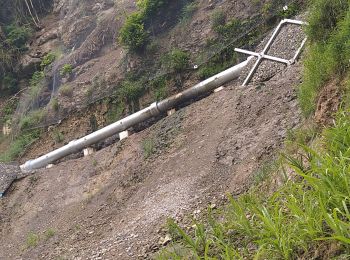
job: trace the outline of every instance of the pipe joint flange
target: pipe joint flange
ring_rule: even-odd
[[[150,112],[152,116],[157,116],[161,113],[160,112],[158,108],[158,102],[155,102],[151,104],[150,107]]]

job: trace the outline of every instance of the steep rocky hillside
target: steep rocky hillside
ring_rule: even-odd
[[[170,241],[164,225],[170,216],[181,223],[190,223],[190,217],[199,218],[208,206],[215,208],[226,201],[225,194],[241,194],[259,181],[259,170],[265,163],[273,160],[277,152],[282,148],[289,131],[299,126],[302,121],[295,89],[302,80],[301,63],[286,67],[264,62],[254,78],[254,82],[247,87],[241,87],[242,79],[227,84],[225,89],[184,107],[179,107],[175,114],[135,127],[131,136],[122,142],[115,137],[97,145],[98,151],[88,157],[76,154],[62,160],[49,169],[42,169],[27,177],[14,182],[0,202],[0,259],[149,259]],[[21,54],[15,71],[22,75],[18,81],[19,87],[12,110],[2,118],[1,125],[11,125],[13,132],[10,138],[0,137],[0,153],[8,160],[15,159],[20,162],[39,156],[135,111],[156,100],[180,91],[219,71],[240,61],[243,57],[232,54],[234,46],[261,49],[278,20],[293,14],[298,10],[285,13],[282,8],[284,1],[180,1],[168,5],[172,13],[167,16],[159,10],[153,21],[145,24],[150,34],[150,39],[141,52],[132,52],[118,41],[120,29],[125,23],[126,15],[138,10],[133,1],[102,1],[54,0],[50,11],[39,14],[40,26],[34,31],[26,51]],[[302,29],[292,26],[284,29],[269,53],[291,58],[304,37]],[[13,158],[8,153],[15,142],[28,134],[33,136]],[[174,53],[185,55],[186,64],[179,69],[171,65]],[[8,97],[0,100],[7,107]],[[276,179],[273,184],[278,186],[280,180]]]

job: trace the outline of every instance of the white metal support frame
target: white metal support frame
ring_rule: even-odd
[[[301,45],[295,54],[293,58],[289,60],[281,58],[268,55],[267,54],[272,44],[278,35],[283,25],[286,24],[305,25],[308,23],[301,21],[289,19],[283,19],[279,24],[272,35],[262,52],[258,53],[241,49],[239,48],[235,48],[235,51],[257,57],[257,60],[245,80],[242,86],[246,86],[250,81],[261,63],[264,59],[270,60],[286,64],[286,65],[290,65],[294,63],[295,61],[299,56],[307,40],[307,38],[306,38],[302,41]]]

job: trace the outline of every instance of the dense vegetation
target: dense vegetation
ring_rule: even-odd
[[[137,0],[136,3],[138,10],[127,17],[125,23],[120,31],[119,39],[122,44],[127,47],[132,51],[136,52],[140,51],[144,48],[150,37],[149,33],[146,29],[146,25],[149,20],[154,15],[162,9],[170,0]]]
[[[235,198],[229,196],[229,205],[221,210],[210,210],[205,221],[196,223],[190,232],[186,232],[170,219],[169,223],[170,231],[175,241],[174,245],[158,256],[162,259],[295,259],[299,257],[306,259],[330,259],[334,257],[347,260],[350,256],[350,211],[349,207],[350,193],[350,112],[347,98],[344,98],[343,106],[337,114],[334,126],[327,128],[317,135],[313,132],[312,143],[307,134],[298,134],[299,138],[290,140],[295,144],[296,140],[301,142],[296,150],[283,154],[279,170],[286,175],[285,168],[293,169],[294,177],[286,176],[284,184],[276,192],[267,193],[253,187],[250,192]],[[346,0],[333,1],[329,0],[310,0],[309,24],[307,31],[310,41],[305,63],[304,83],[300,86],[299,99],[305,114],[310,115],[314,109],[317,96],[321,88],[331,80],[336,80],[344,86],[343,96],[347,97],[348,76],[350,27],[350,1]]]

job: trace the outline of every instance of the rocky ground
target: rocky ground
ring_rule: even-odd
[[[225,193],[240,194],[250,187],[259,168],[281,148],[288,131],[301,123],[301,117],[297,102],[295,89],[301,82],[301,63],[288,67],[276,65],[272,68],[263,63],[253,83],[246,87],[241,87],[241,80],[228,84],[226,88],[184,108],[120,142],[115,143],[87,157],[76,156],[63,161],[52,168],[39,170],[34,174],[13,183],[4,198],[0,200],[0,259],[148,259],[170,239],[164,226],[168,217],[187,223],[189,217],[198,215],[209,206],[220,205],[225,199]],[[60,130],[64,131],[67,141],[83,135],[89,130],[87,114],[99,114],[106,109],[102,104],[61,122]],[[209,31],[210,25],[204,10],[214,10],[215,6],[228,7],[227,12],[239,12],[248,6],[241,1],[227,2],[215,1],[211,3],[200,1],[200,12],[195,15],[194,21],[201,21]],[[280,38],[270,51],[274,55],[291,55],[303,36],[299,28],[287,28],[288,35],[295,35],[295,39]],[[31,147],[23,159],[33,158],[61,145],[53,142],[51,132],[47,132],[38,142]],[[104,66],[114,67],[116,60],[105,58],[113,56],[105,54],[84,68],[79,66],[82,76],[103,70]],[[200,29],[191,36],[185,31],[180,32],[195,40],[189,46],[189,50],[198,43],[196,37],[201,38]],[[110,5],[98,10],[109,18]],[[75,85],[74,89],[84,88],[84,83]],[[73,100],[83,93],[75,92]],[[70,17],[76,13],[64,12]],[[254,8],[249,4],[251,13]],[[111,54],[117,55],[118,49]]]
[[[150,128],[134,135],[123,141],[102,150],[89,157],[64,162],[50,169],[40,170],[35,174],[14,184],[6,197],[1,200],[0,223],[1,236],[0,240],[2,259],[54,259],[58,257],[70,259],[131,259],[137,256],[148,258],[159,246],[159,240],[165,235],[156,233],[165,223],[167,217],[173,217],[179,220],[196,210],[206,208],[210,203],[219,204],[226,192],[237,194],[246,189],[259,166],[281,147],[288,130],[300,124],[300,114],[297,103],[294,87],[300,83],[300,67],[298,64],[288,68],[261,86],[252,85],[247,88],[242,88],[233,83],[225,89],[187,107],[164,119]],[[32,233],[40,237],[33,247],[28,241]],[[152,150],[149,154],[144,142],[152,143]],[[53,237],[46,237],[47,230],[55,230]]]

